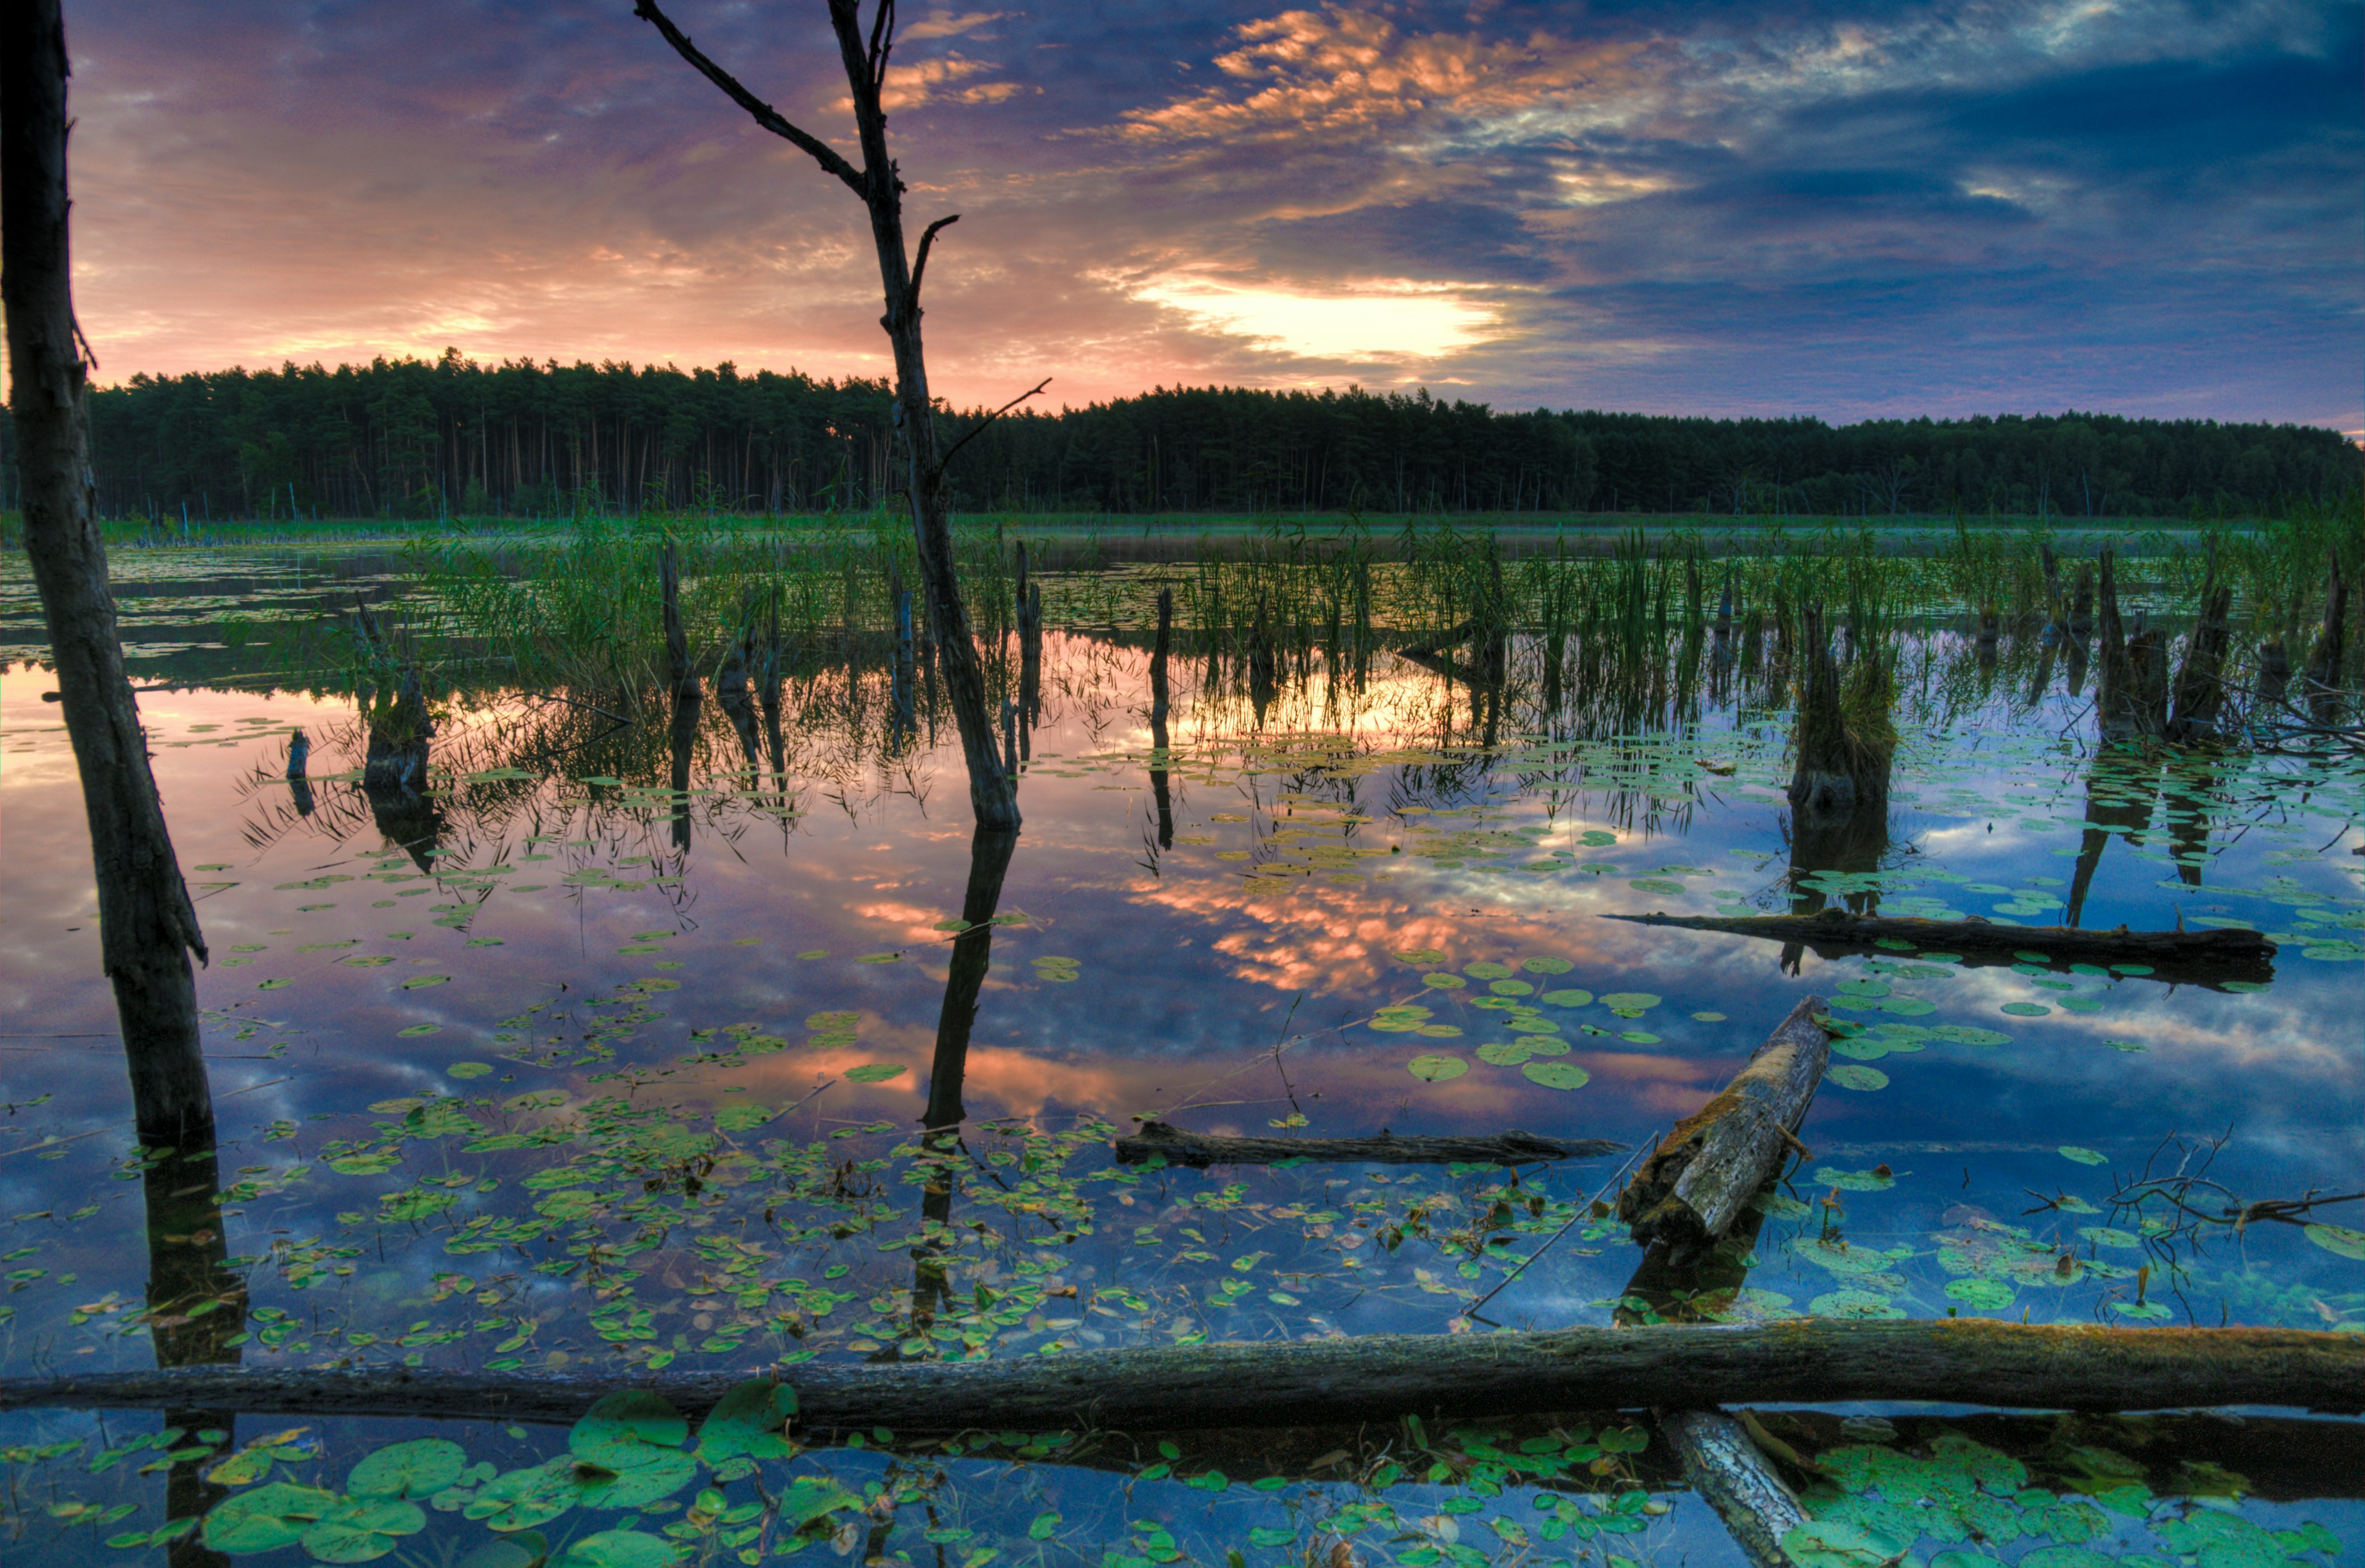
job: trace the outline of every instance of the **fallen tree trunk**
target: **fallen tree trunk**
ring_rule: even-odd
[[[1290,1159],[1345,1162],[1407,1163],[1489,1163],[1511,1165],[1544,1160],[1592,1159],[1624,1151],[1628,1146],[1604,1139],[1559,1140],[1516,1130],[1484,1137],[1395,1136],[1385,1132],[1363,1138],[1235,1137],[1194,1134],[1155,1121],[1144,1124],[1136,1134],[1113,1140],[1117,1162],[1135,1165],[1160,1157],[1169,1165],[1202,1168],[1216,1164],[1270,1164]]]
[[[1689,1409],[1663,1413],[1658,1426],[1677,1454],[1689,1487],[1712,1506],[1749,1561],[1758,1568],[1790,1568],[1790,1560],[1781,1545],[1784,1535],[1807,1520],[1797,1495],[1765,1456],[1743,1422],[1718,1409]]]
[[[1959,921],[1860,915],[1835,907],[1807,916],[1694,917],[1664,914],[1611,915],[1608,918],[1656,926],[1713,931],[1818,946],[1850,947],[1903,942],[1918,950],[1962,953],[1970,963],[1974,953],[2044,953],[2050,962],[2133,962],[2157,969],[2160,979],[2270,979],[2276,944],[2257,931],[2235,929],[2180,931],[2090,930],[2074,927],[2003,925],[1974,916]]]
[[[1560,1410],[1862,1400],[1947,1402],[1990,1407],[2114,1411],[2255,1404],[2354,1414],[2365,1409],[2365,1336],[2269,1328],[2145,1328],[2021,1325],[1967,1319],[1888,1322],[1797,1321],[1757,1327],[1573,1328],[1536,1333],[1365,1336],[1318,1340],[1097,1350],[970,1363],[807,1364],[790,1370],[803,1424],[817,1428],[887,1427],[901,1431],[1294,1426],[1440,1410],[1497,1416]],[[701,1415],[756,1370],[574,1377],[384,1367],[345,1370],[189,1369],[0,1380],[0,1408],[191,1406],[286,1414],[570,1422],[623,1383],[663,1395],[687,1415]]]
[[[1744,1206],[1777,1172],[1828,1062],[1830,1035],[1812,1020],[1827,1004],[1811,994],[1799,1002],[1733,1079],[1698,1111],[1676,1125],[1644,1161],[1619,1197],[1618,1211],[1640,1245],[1666,1240],[1680,1259],[1684,1254],[1704,1249],[1723,1235]]]

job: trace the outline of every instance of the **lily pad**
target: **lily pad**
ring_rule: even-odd
[[[1580,989],[1561,989],[1542,992],[1539,1000],[1549,1004],[1564,1007],[1579,1007],[1590,1004],[1596,999],[1590,991]]]
[[[1521,1067],[1522,1074],[1530,1080],[1544,1087],[1559,1090],[1573,1090],[1583,1086],[1589,1081],[1589,1074],[1585,1069],[1570,1062],[1552,1060],[1527,1063]]]
[[[1439,1054],[1417,1056],[1407,1064],[1407,1070],[1415,1076],[1429,1081],[1440,1081],[1461,1076],[1468,1070],[1468,1061],[1459,1057]]]
[[[2003,1004],[2000,1011],[2009,1015],[2023,1017],[2037,1017],[2048,1015],[2051,1009],[2042,1004],[2023,1002],[2015,1002]]]
[[[880,1082],[901,1076],[907,1070],[905,1066],[899,1064],[871,1063],[850,1068],[843,1075],[849,1081],[865,1083]]]
[[[754,1379],[730,1389],[701,1426],[697,1448],[699,1457],[711,1464],[739,1455],[758,1459],[788,1458],[790,1450],[784,1435],[786,1421],[797,1409],[796,1394],[789,1385],[768,1379]]]
[[[308,1555],[317,1562],[343,1564],[371,1562],[392,1551],[399,1539],[424,1529],[425,1515],[411,1502],[385,1497],[348,1497],[339,1502],[323,1518],[304,1531],[299,1540]]]
[[[688,1422],[671,1404],[657,1394],[642,1390],[621,1390],[603,1396],[570,1429],[567,1447],[577,1459],[613,1470],[650,1449],[678,1450],[688,1436]]]
[[[2355,1260],[2365,1260],[2365,1232],[2355,1228],[2324,1224],[2312,1224],[2304,1226],[2304,1234],[2311,1242],[2337,1255]]]
[[[2060,1146],[2057,1151],[2065,1158],[2082,1165],[2098,1166],[2107,1163],[2108,1157],[2095,1150],[2079,1146]]]
[[[1964,1278],[1950,1282],[1944,1289],[1949,1298],[1978,1311],[2000,1311],[2009,1306],[2016,1298],[2016,1292],[2009,1285],[1998,1281],[1982,1278]]]
[[[353,1496],[406,1499],[428,1496],[453,1484],[466,1467],[466,1453],[458,1444],[443,1439],[428,1438],[392,1443],[367,1455],[353,1467],[347,1477],[346,1491]]]
[[[1664,999],[1656,994],[1635,992],[1614,992],[1602,995],[1599,1000],[1606,1006],[1616,1012],[1636,1014],[1646,1011],[1660,1004]]]
[[[578,1539],[570,1545],[563,1562],[563,1568],[667,1568],[681,1560],[683,1549],[658,1536],[638,1530],[602,1531]]]
[[[206,1518],[202,1534],[207,1547],[232,1555],[258,1553],[298,1543],[304,1533],[337,1506],[337,1495],[324,1489],[286,1483],[272,1483],[222,1500]]]
[[[1555,957],[1530,957],[1520,963],[1520,969],[1530,974],[1556,975],[1570,972],[1574,966],[1570,961]]]
[[[1400,961],[1418,965],[1433,964],[1442,962],[1445,957],[1441,950],[1431,948],[1418,948],[1395,952],[1394,957]]]
[[[1877,1091],[1887,1087],[1890,1081],[1887,1074],[1875,1068],[1855,1063],[1848,1063],[1830,1068],[1825,1074],[1826,1078],[1844,1088],[1861,1092]]]

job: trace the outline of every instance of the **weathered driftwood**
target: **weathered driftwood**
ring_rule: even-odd
[[[888,1427],[898,1431],[1290,1426],[1445,1411],[1498,1416],[1559,1410],[1866,1400],[1947,1402],[1990,1407],[2113,1411],[2254,1404],[2353,1414],[2365,1409],[2365,1336],[2269,1328],[2128,1328],[1946,1320],[1866,1322],[1806,1320],[1754,1327],[1571,1328],[1540,1333],[1358,1336],[1318,1340],[1111,1350],[965,1363],[806,1364],[788,1370],[804,1424],[820,1428]],[[349,1370],[195,1369],[0,1380],[0,1408],[185,1406],[325,1416],[571,1421],[626,1380],[699,1415],[755,1370],[577,1378],[385,1367]]]
[[[1980,955],[2030,953],[2043,953],[2057,965],[2074,961],[2135,963],[2153,968],[2161,979],[2207,980],[2271,978],[2276,944],[2259,932],[2247,930],[2163,931],[2005,925],[1974,916],[1961,921],[1860,915],[1840,909],[1827,909],[1810,916],[1677,916],[1659,913],[1606,917],[1637,924],[1728,933],[1838,949],[1903,941],[1921,950],[1963,954],[1967,963],[1979,963]]]
[[[1610,1140],[1548,1138],[1517,1130],[1478,1137],[1380,1135],[1358,1138],[1237,1137],[1193,1134],[1155,1120],[1143,1125],[1136,1134],[1113,1140],[1117,1162],[1135,1165],[1160,1157],[1169,1165],[1199,1168],[1218,1164],[1267,1164],[1299,1159],[1334,1162],[1519,1164],[1540,1160],[1585,1159],[1624,1151],[1627,1146]]]
[[[1644,1160],[1619,1198],[1618,1212],[1641,1245],[1666,1240],[1678,1253],[1705,1247],[1724,1234],[1746,1204],[1777,1172],[1828,1062],[1830,1035],[1813,1021],[1827,1004],[1810,995],[1799,1002],[1736,1076],[1698,1111],[1676,1125]]]
[[[1689,1487],[1712,1506],[1749,1561],[1759,1568],[1791,1568],[1781,1544],[1783,1536],[1807,1519],[1799,1499],[1741,1421],[1717,1408],[1668,1411],[1659,1417],[1659,1428],[1677,1454]]]

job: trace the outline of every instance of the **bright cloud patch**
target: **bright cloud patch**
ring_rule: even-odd
[[[1135,298],[1186,312],[1199,327],[1256,340],[1261,346],[1306,358],[1361,361],[1436,358],[1486,340],[1500,324],[1495,308],[1448,290],[1411,285],[1376,286],[1357,292],[1317,295],[1227,286],[1199,277],[1169,276],[1133,290]]]

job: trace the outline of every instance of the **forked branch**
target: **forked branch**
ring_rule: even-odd
[[[651,22],[678,53],[749,113],[760,127],[787,140],[815,159],[824,171],[835,176],[860,196],[867,191],[863,173],[827,143],[797,127],[759,98],[694,45],[691,39],[651,0],[636,0],[634,15]]]

